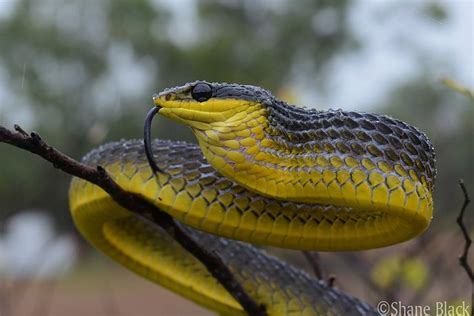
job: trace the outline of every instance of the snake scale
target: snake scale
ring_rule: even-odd
[[[381,115],[336,110],[322,111],[295,107],[279,100],[266,90],[253,86],[199,81],[163,91],[154,97],[155,107],[147,119],[148,126],[154,114],[158,113],[191,127],[200,146],[179,142],[149,140],[149,130],[144,142],[137,140],[121,141],[104,145],[85,156],[83,163],[103,166],[115,181],[126,190],[139,194],[187,226],[186,230],[208,249],[217,251],[254,300],[265,305],[269,315],[371,315],[377,313],[370,306],[345,293],[338,291],[244,242],[296,249],[327,251],[359,250],[387,246],[407,240],[421,233],[430,225],[433,208],[432,193],[436,174],[434,149],[423,132],[401,121]],[[102,189],[75,177],[70,186],[70,207],[76,225],[85,238],[102,251],[135,272],[221,314],[244,314],[242,308],[206,270],[201,264],[162,231],[118,206]]]

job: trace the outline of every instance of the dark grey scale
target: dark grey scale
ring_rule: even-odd
[[[372,135],[372,139],[380,145],[384,145],[388,144],[388,141],[385,136],[379,133],[375,133]]]
[[[316,131],[316,134],[318,138],[318,140],[322,141],[327,139],[328,138],[329,138],[328,134],[322,129]]]
[[[428,160],[428,158],[425,152],[423,151],[422,150],[419,154],[423,162],[427,162]]]
[[[413,161],[408,154],[403,151],[400,153],[400,157],[408,166],[413,167],[414,163]],[[427,168],[427,172],[431,171],[429,170],[431,169]]]
[[[414,145],[408,142],[404,142],[404,147],[411,155],[416,156],[418,155],[418,152]]]
[[[221,83],[211,83],[203,82],[212,86],[213,90],[213,97],[222,99],[231,98],[235,98],[252,101],[259,102],[259,103],[270,102],[274,98],[270,92],[266,90],[259,87],[248,85],[233,84]],[[189,84],[189,86],[193,86],[200,81]]]
[[[348,153],[350,150],[350,148],[343,142],[337,142],[336,145],[337,150],[341,153],[344,154]]]
[[[342,128],[340,127],[344,126],[344,121],[342,119],[338,118],[335,118],[331,119],[331,120],[330,124],[337,128]]]
[[[349,128],[351,129],[355,129],[359,127],[359,125],[351,116],[354,113],[350,113],[348,114],[351,115],[343,119],[344,125]]]
[[[207,175],[202,175],[199,179],[200,184],[202,184],[204,186],[210,186],[214,184],[217,180],[216,177],[211,176]]]
[[[352,131],[351,130],[343,129],[340,132],[340,133],[343,139],[348,140],[353,140],[355,137]]]
[[[422,144],[420,140],[415,134],[416,133],[410,132],[409,131],[408,135],[411,141],[416,145],[420,145]]]
[[[386,158],[394,162],[398,162],[400,158],[399,157],[395,151],[389,148],[384,151],[384,153]]]
[[[219,98],[235,98],[251,100],[255,99],[255,96],[253,92],[249,89],[243,89],[239,87],[235,87],[229,86],[228,87],[224,87],[215,89],[213,95],[214,97]]]
[[[404,147],[403,146],[400,140],[397,138],[393,136],[389,136],[388,139],[389,142],[395,149],[400,150]]]
[[[233,185],[231,189],[232,193],[233,193],[237,195],[238,195],[242,193],[246,190],[244,187],[234,184]]]
[[[398,120],[382,115],[364,113],[346,112],[339,110],[320,111],[313,109],[304,109],[295,107],[274,99],[272,103],[267,105],[269,125],[275,130],[278,137],[268,136],[278,143],[285,146],[293,146],[295,142],[312,144],[316,143],[323,144],[322,149],[334,147],[341,153],[347,152],[346,146],[350,147],[356,158],[384,158],[394,167],[397,163],[403,166],[408,170],[414,170],[419,179],[424,175],[431,186],[436,175],[435,166],[435,154],[432,146],[424,133],[416,128]],[[292,138],[284,139],[290,134]],[[332,146],[325,146],[328,142]]]
[[[291,106],[277,99],[268,91],[258,87],[248,85],[209,83],[212,87],[214,98],[236,98],[258,102],[267,108],[267,116],[270,126],[267,130],[268,136],[290,152],[294,149],[315,147],[315,144],[325,144],[319,148],[332,151],[339,146],[338,142],[337,133],[341,135],[341,141],[347,143],[358,158],[369,157],[385,158],[395,164],[400,164],[412,169],[420,176],[425,175],[430,183],[434,181],[435,173],[435,162],[434,151],[425,135],[416,128],[405,123],[387,116],[353,112],[345,112],[341,110],[320,111],[313,109],[307,109]],[[417,167],[412,167],[405,161],[420,161]],[[360,147],[355,144],[364,143],[362,152]],[[197,82],[186,85],[189,89]],[[400,143],[406,148],[400,148]],[[421,163],[425,165],[420,169]],[[406,159],[408,154],[410,159]]]
[[[337,139],[341,136],[340,135],[335,129],[329,129],[327,132],[327,133],[331,139]]]
[[[364,119],[361,119],[360,124],[360,126],[364,129],[368,131],[374,130],[376,129],[375,125],[374,125],[370,122]]]
[[[380,131],[382,133],[386,135],[388,135],[392,134],[392,131],[388,126],[381,122],[377,122],[376,124],[375,122],[376,129]]]
[[[196,161],[188,161],[183,164],[183,167],[186,169],[192,169],[190,170],[196,169],[202,164]]]
[[[198,170],[200,172],[203,174],[206,174],[214,172],[214,169],[209,165],[202,165],[204,166],[200,166]]]
[[[350,146],[352,151],[357,155],[362,156],[364,153],[365,155],[365,148],[359,144],[357,143],[352,143]]]

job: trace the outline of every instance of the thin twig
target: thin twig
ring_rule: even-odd
[[[306,259],[310,265],[312,269],[314,274],[317,278],[321,280],[323,279],[323,275],[322,270],[320,266],[320,256],[318,252],[312,251],[302,251],[303,254]]]
[[[26,134],[19,126],[15,126],[16,133],[0,125],[0,141],[28,151],[35,154],[52,163],[54,167],[97,185],[106,191],[118,204],[132,212],[151,221],[165,229],[182,247],[194,255],[223,286],[242,306],[249,315],[267,315],[265,307],[256,303],[248,294],[219,256],[215,253],[211,253],[202,247],[198,242],[188,235],[184,231],[170,215],[160,210],[153,204],[136,194],[124,190],[110,178],[106,171],[100,166],[95,168],[82,164],[60,152],[43,141],[37,133]]]
[[[474,309],[473,305],[474,301],[474,274],[471,267],[468,262],[468,257],[469,251],[472,241],[472,240],[464,224],[464,214],[467,207],[470,202],[470,198],[469,196],[463,180],[460,178],[459,184],[463,193],[464,197],[464,201],[459,214],[456,220],[461,229],[463,236],[465,240],[465,243],[462,255],[459,258],[459,262],[461,266],[466,272],[471,282],[471,315],[474,315]]]

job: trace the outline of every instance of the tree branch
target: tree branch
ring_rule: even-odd
[[[303,254],[313,271],[314,276],[318,279],[323,280],[325,280],[323,271],[321,267],[321,260],[320,255],[318,252],[314,251],[302,251]],[[334,287],[335,282],[336,280],[336,276],[332,274],[330,274],[327,279],[327,283],[329,287]]]
[[[0,125],[0,141],[28,151],[35,154],[52,163],[54,167],[59,169],[71,175],[76,176],[92,183],[104,189],[118,204],[132,212],[149,220],[161,227],[184,248],[205,265],[208,270],[239,303],[249,315],[267,315],[265,307],[256,303],[234,277],[230,270],[216,253],[211,253],[201,247],[199,243],[186,233],[172,217],[138,195],[124,190],[113,180],[101,166],[94,168],[80,163],[57,150],[43,141],[37,133],[27,133],[16,124],[14,132]]]
[[[316,278],[317,278],[321,280],[323,279],[323,275],[322,270],[320,266],[320,256],[318,252],[312,251],[302,251],[303,254],[307,261],[311,267]]]
[[[474,315],[474,309],[473,305],[474,301],[474,274],[471,267],[468,262],[468,257],[469,251],[472,241],[468,232],[464,224],[464,214],[467,207],[470,202],[470,198],[469,196],[463,180],[460,178],[459,184],[463,193],[464,197],[464,201],[459,214],[456,220],[461,229],[463,236],[465,240],[465,243],[462,255],[459,258],[459,262],[461,266],[466,272],[471,282],[471,315]]]

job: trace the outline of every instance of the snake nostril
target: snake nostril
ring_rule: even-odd
[[[174,99],[175,95],[173,93],[170,93],[166,94],[164,98],[165,98],[166,101],[170,101],[170,100]]]

